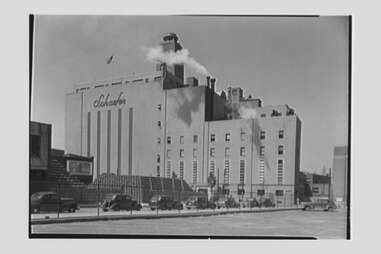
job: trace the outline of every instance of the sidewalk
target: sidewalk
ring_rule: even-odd
[[[222,215],[240,213],[251,213],[274,212],[281,211],[300,210],[303,208],[299,207],[289,207],[287,208],[249,208],[241,209],[217,210],[207,210],[189,211],[178,213],[174,212],[170,213],[164,211],[160,211],[159,214],[132,214],[134,215],[126,214],[122,215],[108,214],[103,214],[99,216],[95,215],[89,216],[66,217],[60,218],[45,218],[31,219],[31,225],[46,224],[62,223],[81,222],[99,221],[110,220],[123,220],[146,219],[175,218],[184,217],[192,217],[207,216]]]

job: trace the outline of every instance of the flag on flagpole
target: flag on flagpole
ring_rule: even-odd
[[[114,57],[114,55],[112,55],[106,60],[107,64],[110,64],[112,61]]]

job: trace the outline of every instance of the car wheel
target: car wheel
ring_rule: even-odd
[[[119,206],[114,206],[113,209],[115,211],[119,211],[120,210]]]
[[[332,212],[333,210],[333,208],[332,207],[328,207],[327,211]]]
[[[70,213],[74,213],[75,212],[75,208],[73,207],[69,207],[68,212]]]
[[[40,209],[36,207],[36,208],[33,209],[32,213],[40,213]]]
[[[154,212],[155,208],[150,208],[152,212],[153,210]]]

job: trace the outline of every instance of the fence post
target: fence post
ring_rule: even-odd
[[[100,214],[100,208],[99,193],[100,195],[99,190],[99,182],[98,180],[97,187],[97,216],[101,215]]]
[[[60,190],[59,181],[57,184],[57,218],[59,218],[60,204]]]
[[[158,209],[159,211],[158,203],[158,199],[159,195],[156,195],[156,213],[158,217],[158,212],[159,214]]]

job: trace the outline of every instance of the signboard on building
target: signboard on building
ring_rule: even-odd
[[[67,160],[67,172],[72,175],[85,175],[87,176],[92,175],[92,162],[86,161],[71,160]]]

